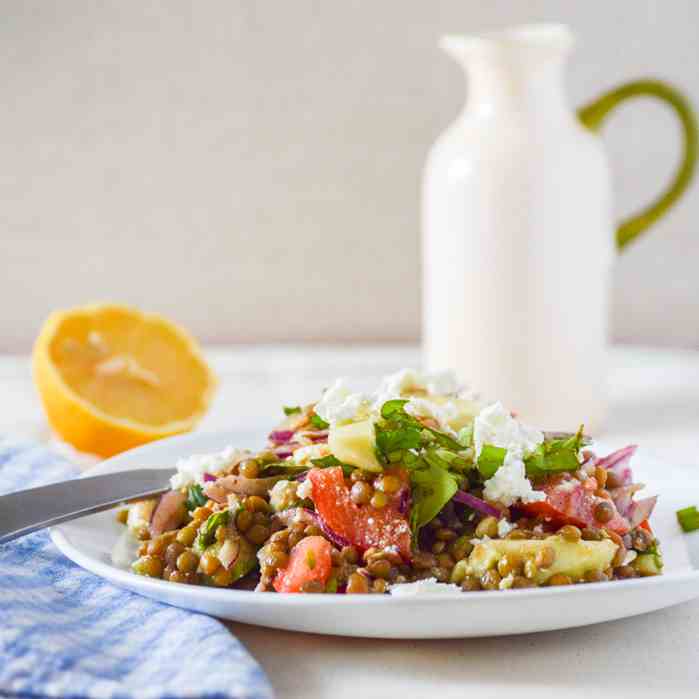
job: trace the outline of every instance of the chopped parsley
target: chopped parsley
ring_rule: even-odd
[[[694,531],[699,530],[699,511],[696,506],[690,506],[677,511],[676,514],[678,522],[683,531],[687,533]]]
[[[203,507],[209,499],[204,495],[202,486],[198,484],[193,484],[188,487],[187,492],[186,507],[189,512],[199,507]]]
[[[297,414],[302,412],[302,408],[299,406],[283,406],[284,415],[289,416],[293,414]]]
[[[319,416],[314,412],[310,417],[310,422],[315,428],[320,429],[325,429],[329,427],[329,423],[326,422]]]
[[[198,551],[202,552],[210,545],[214,542],[217,529],[221,526],[225,526],[229,523],[230,517],[229,509],[211,514],[200,529],[195,540],[194,546]]]

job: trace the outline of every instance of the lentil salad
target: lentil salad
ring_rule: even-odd
[[[138,542],[137,557],[130,565],[134,573],[174,582],[270,592],[355,594],[418,591],[428,588],[473,591],[590,583],[661,574],[662,557],[648,521],[657,498],[635,498],[642,485],[634,482],[630,462],[636,447],[629,446],[603,457],[596,455],[582,429],[568,433],[543,432],[525,425],[499,403],[488,404],[460,389],[450,373],[428,374],[405,370],[386,378],[372,395],[354,393],[339,379],[313,405],[284,407],[285,419],[270,432],[267,447],[256,452],[229,448],[218,454],[191,457],[178,463],[171,490],[157,500],[142,501],[118,512],[118,518]]]

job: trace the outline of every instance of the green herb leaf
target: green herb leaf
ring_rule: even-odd
[[[677,511],[676,514],[678,522],[684,532],[688,533],[699,529],[699,512],[696,506],[691,506]]]
[[[344,476],[350,476],[355,467],[343,463],[334,456],[329,454],[328,456],[311,460],[312,464],[320,468],[326,468],[340,466],[343,470]]]
[[[470,448],[473,444],[473,423],[470,423],[462,428],[458,433],[457,438],[458,442],[465,448]]]
[[[417,535],[420,529],[435,518],[442,509],[452,498],[458,488],[458,479],[440,464],[440,459],[432,453],[421,462],[425,467],[416,469],[411,472],[412,494],[412,503],[410,520],[415,546],[417,542]]]
[[[188,512],[205,505],[208,500],[208,498],[204,495],[202,486],[198,484],[193,484],[188,487],[187,493],[186,506]]]
[[[381,409],[381,416],[385,419],[389,419],[396,414],[405,415],[404,406],[410,401],[406,399],[393,399],[384,403]]]
[[[422,443],[421,438],[421,428],[411,424],[400,424],[391,423],[396,425],[387,427],[379,425],[375,425],[376,439],[376,446],[381,456],[387,461],[391,453],[400,450],[416,449],[420,447]]]
[[[488,479],[493,477],[497,471],[503,464],[507,453],[506,449],[492,445],[484,444],[478,457],[477,466],[484,479]]]
[[[342,462],[332,455],[329,455],[321,458],[311,459],[311,463],[321,468],[324,468],[336,466],[343,466]]]
[[[325,422],[322,418],[315,413],[310,416],[310,423],[318,429],[325,429],[329,427],[329,423]]]
[[[283,406],[283,410],[285,415],[288,416],[302,412],[302,408],[299,406]]]
[[[525,459],[526,472],[528,477],[541,477],[549,473],[576,471],[580,466],[578,455],[584,443],[583,426],[581,425],[576,434],[566,438],[549,440],[538,446],[536,450]]]
[[[230,513],[227,509],[212,514],[200,528],[195,541],[194,546],[198,551],[202,552],[210,545],[214,542],[216,531],[220,526],[226,526],[230,518]]]

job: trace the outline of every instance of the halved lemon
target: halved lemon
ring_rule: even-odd
[[[106,457],[163,437],[191,430],[208,409],[216,382],[195,340],[184,329],[156,314],[145,314],[131,307],[104,304],[88,306],[53,313],[45,322],[34,346],[33,357],[34,379],[51,426],[61,438],[80,450]]]

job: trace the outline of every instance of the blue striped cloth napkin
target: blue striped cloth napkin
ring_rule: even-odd
[[[63,697],[73,699],[239,699],[269,699],[274,694],[262,669],[228,630],[215,619],[161,604],[117,588],[71,563],[58,552],[45,532],[38,532],[0,547],[0,696],[25,697]],[[44,448],[0,439],[0,494],[75,477],[78,469]]]

